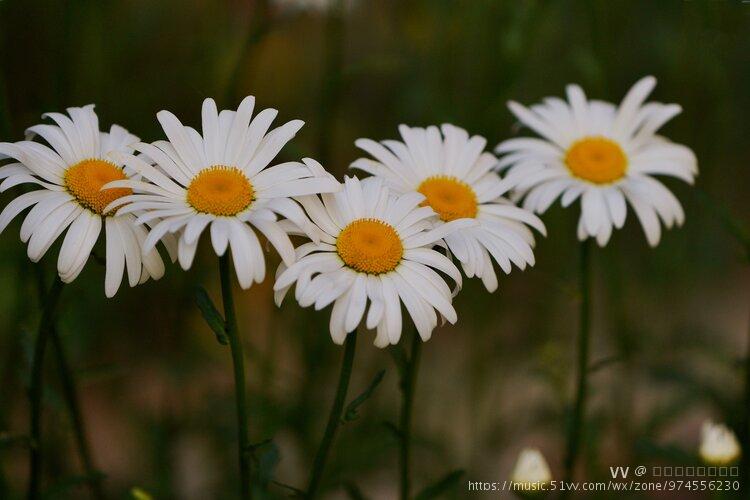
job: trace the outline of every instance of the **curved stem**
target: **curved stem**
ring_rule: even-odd
[[[243,348],[239,336],[232,293],[229,256],[227,251],[220,259],[220,276],[226,331],[230,345],[233,364],[236,407],[238,430],[238,451],[240,479],[240,493],[243,500],[251,498],[251,453],[249,437],[246,395],[246,389]]]
[[[339,426],[344,405],[351,376],[356,344],[356,340],[357,336],[356,332],[352,332],[347,337],[345,341],[345,349],[340,372],[337,390],[324,434],[319,447],[315,456],[307,490],[306,498],[311,499],[316,497],[322,478],[327,458],[337,430]]]
[[[581,429],[584,415],[588,389],[588,372],[590,341],[590,308],[591,240],[589,239],[581,244],[580,276],[580,312],[579,325],[576,396],[573,412],[568,432],[567,448],[565,458],[565,477],[566,481],[572,480],[575,466],[579,452],[581,437]]]
[[[41,419],[43,388],[43,366],[47,343],[54,329],[54,316],[63,284],[57,276],[44,300],[43,311],[35,342],[31,370],[31,376],[29,392],[30,404],[30,469],[28,487],[28,500],[37,500],[40,496],[40,488],[42,457],[41,434]]]
[[[73,427],[75,441],[77,446],[84,471],[93,499],[100,500],[105,498],[101,482],[101,476],[94,466],[90,449],[86,437],[85,427],[80,406],[80,402],[73,374],[69,365],[59,333],[53,324],[51,328],[51,335],[53,347],[64,396]]]
[[[410,496],[411,462],[411,427],[413,408],[413,403],[421,349],[422,340],[415,328],[412,337],[412,343],[411,352],[407,360],[401,382],[402,398],[402,404],[400,420],[401,445],[400,452],[400,499],[407,500]]]

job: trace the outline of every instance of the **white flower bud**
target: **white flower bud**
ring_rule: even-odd
[[[741,451],[738,441],[735,435],[729,428],[722,424],[717,424],[711,421],[705,421],[702,427],[701,434],[701,442],[699,452],[703,461],[710,465],[721,466],[730,464],[734,462],[739,458]]]
[[[521,451],[511,474],[510,479],[514,484],[514,492],[521,494],[543,493],[543,487],[552,480],[551,472],[547,463],[541,452],[538,449],[526,448]]]

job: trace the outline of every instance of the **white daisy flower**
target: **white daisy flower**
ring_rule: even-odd
[[[377,329],[375,345],[381,347],[398,343],[402,330],[401,301],[405,306],[422,339],[427,341],[438,322],[436,311],[453,324],[457,319],[450,288],[436,270],[450,277],[460,287],[462,277],[452,261],[432,248],[454,230],[474,225],[473,220],[463,219],[433,227],[434,212],[428,207],[420,207],[425,197],[417,192],[394,196],[377,177],[361,180],[346,177],[343,191],[333,194],[324,194],[322,202],[316,195],[298,198],[312,220],[321,230],[320,242],[305,243],[296,249],[297,262],[290,266],[282,263],[276,274],[276,302],[280,305],[288,290],[296,283],[295,298],[303,308],[313,305],[317,311],[333,303],[330,321],[330,333],[335,343],[342,344],[347,334],[355,329],[365,314],[368,301],[370,305],[366,317],[366,328]]]
[[[725,466],[733,463],[737,461],[741,454],[741,449],[735,433],[725,425],[721,424],[717,424],[711,421],[705,421],[701,430],[701,441],[699,449],[699,453],[703,461],[709,465],[720,466]]]
[[[169,111],[161,111],[156,115],[169,140],[150,144],[138,143],[133,148],[142,155],[122,154],[120,159],[149,181],[124,180],[110,183],[108,187],[133,189],[135,193],[118,199],[107,208],[111,209],[127,203],[117,214],[142,212],[137,221],[146,223],[159,219],[144,242],[144,251],[150,251],[159,240],[170,234],[178,235],[178,260],[185,271],[191,267],[201,233],[209,227],[214,252],[221,257],[231,246],[233,262],[240,285],[245,289],[265,278],[265,265],[263,252],[254,228],[263,234],[288,264],[294,263],[294,249],[285,230],[286,226],[277,222],[277,214],[290,220],[303,229],[310,229],[310,224],[303,211],[290,197],[339,190],[340,185],[320,164],[310,159],[267,167],[283,147],[303,125],[302,121],[294,120],[267,132],[278,111],[271,109],[262,110],[251,120],[255,99],[250,95],[242,101],[237,111],[224,110],[218,113],[214,99],[205,99],[202,110],[202,135],[192,128],[184,125]]]
[[[492,261],[496,261],[505,273],[511,273],[511,262],[521,269],[534,264],[534,236],[525,223],[545,234],[545,227],[539,218],[502,197],[513,186],[492,171],[498,160],[491,153],[483,152],[487,140],[479,136],[469,137],[467,131],[449,124],[443,124],[441,133],[437,127],[413,128],[401,125],[399,129],[404,142],[387,140],[380,143],[367,139],[358,139],[355,144],[375,158],[374,160],[362,158],[352,163],[351,167],[362,170],[385,180],[388,186],[398,193],[419,192],[426,197],[424,204],[432,207],[437,214],[436,224],[444,223],[463,218],[474,219],[476,224],[450,234],[444,239],[450,250],[460,262],[467,277],[479,277],[490,292],[497,289],[498,284]]]
[[[542,103],[527,108],[515,102],[509,102],[509,108],[522,123],[544,138],[518,138],[504,141],[496,149],[497,154],[505,154],[497,168],[509,168],[506,179],[518,180],[517,193],[525,197],[524,207],[543,214],[561,194],[562,205],[567,207],[580,197],[582,209],[577,231],[580,241],[594,236],[600,246],[606,245],[614,227],[619,229],[624,225],[627,212],[626,201],[630,204],[644,229],[649,245],[657,246],[661,233],[659,218],[667,228],[684,223],[684,212],[676,197],[652,175],[670,175],[692,184],[698,172],[696,157],[689,148],[669,141],[655,132],[682,110],[678,104],[643,103],[656,85],[656,79],[650,76],[642,79],[633,86],[618,107],[610,103],[587,99],[582,89],[576,85],[567,86],[568,102],[550,96]]]
[[[30,139],[38,135],[50,145],[30,140],[13,143],[0,143],[0,158],[14,158],[16,162],[0,167],[0,192],[23,183],[37,184],[43,188],[22,194],[10,202],[0,214],[0,232],[5,229],[12,219],[26,209],[33,206],[25,218],[20,231],[21,240],[28,245],[27,254],[33,262],[38,262],[63,232],[67,231],[59,253],[57,267],[61,281],[71,283],[82,271],[104,225],[106,245],[105,293],[107,297],[115,296],[126,268],[131,288],[151,277],[158,280],[164,273],[164,263],[155,248],[142,255],[141,247],[146,239],[146,228],[134,224],[135,215],[114,215],[107,205],[131,193],[129,188],[102,190],[102,186],[111,181],[127,179],[132,172],[110,157],[113,152],[131,152],[138,138],[118,125],[112,125],[109,132],[101,132],[93,104],[79,108],[67,108],[68,114],[48,113],[42,116],[52,119],[57,125],[45,124],[35,125],[26,131]]]

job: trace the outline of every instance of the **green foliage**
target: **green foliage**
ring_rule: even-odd
[[[350,422],[358,418],[358,408],[368,399],[369,399],[382,380],[385,374],[385,370],[379,371],[366,389],[349,403],[346,407],[341,422],[344,423]]]
[[[225,328],[225,320],[212,301],[207,292],[202,286],[197,286],[195,292],[195,302],[207,324],[215,334],[218,342],[223,345],[228,345],[229,341]]]

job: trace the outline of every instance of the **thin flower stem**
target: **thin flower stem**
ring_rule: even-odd
[[[576,396],[572,417],[570,422],[565,460],[565,477],[567,481],[572,480],[580,448],[581,435],[588,389],[588,371],[590,344],[590,316],[591,240],[589,239],[581,244],[580,276],[580,312],[579,325]]]
[[[345,349],[340,372],[337,390],[324,434],[314,460],[306,495],[309,500],[314,499],[317,495],[328,455],[340,422],[351,376],[356,345],[357,333],[352,331],[345,340]]]
[[[53,350],[62,386],[64,398],[73,427],[74,437],[87,482],[90,488],[92,497],[96,500],[102,500],[106,498],[101,484],[102,476],[93,464],[93,460],[87,440],[84,422],[74,376],[69,364],[60,335],[53,322],[51,335]],[[38,291],[39,302],[43,304],[45,299],[46,289],[44,275],[40,266],[34,266]]]
[[[105,498],[101,482],[102,477],[94,465],[90,449],[86,437],[85,427],[80,406],[80,402],[73,374],[70,368],[59,333],[53,324],[51,328],[52,343],[63,391],[64,397],[73,426],[74,436],[84,470],[91,492],[92,497],[97,500],[101,500]]]
[[[30,469],[28,485],[28,500],[35,500],[40,499],[41,467],[42,463],[41,426],[42,399],[43,393],[43,366],[47,343],[54,330],[54,317],[63,283],[57,276],[44,301],[42,314],[35,343],[31,369],[31,376],[29,392],[30,404]]]
[[[227,336],[229,340],[233,363],[236,407],[238,430],[238,452],[240,475],[240,491],[242,500],[251,499],[251,450],[249,438],[244,361],[242,345],[239,335],[232,294],[230,266],[228,253],[225,253],[219,260],[221,286]]]
[[[422,340],[415,328],[412,337],[412,343],[411,352],[408,356],[401,381],[402,399],[402,404],[400,420],[400,491],[402,500],[410,499],[411,461],[411,429],[414,397]]]

